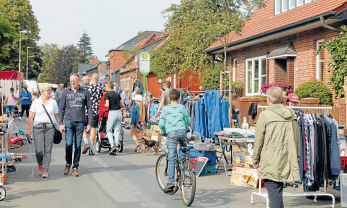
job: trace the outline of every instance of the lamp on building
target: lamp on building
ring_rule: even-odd
[[[29,31],[25,30],[21,31],[19,31],[20,36],[19,45],[19,72],[20,72],[21,58],[21,34],[24,33],[29,33]]]
[[[28,48],[32,48],[31,47],[27,47],[27,58],[26,71],[26,80],[28,80],[28,58],[31,57],[31,58],[35,56],[28,56]]]

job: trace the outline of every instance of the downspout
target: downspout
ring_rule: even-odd
[[[340,33],[341,33],[341,30],[333,28],[334,27],[329,26],[324,23],[324,17],[322,16],[320,16],[320,19],[322,27],[335,32]]]

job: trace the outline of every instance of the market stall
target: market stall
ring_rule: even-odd
[[[22,72],[14,71],[2,71],[4,72],[0,72],[0,91],[1,99],[4,99],[4,96],[6,96],[6,94],[10,92],[10,88],[12,87],[14,88],[14,92],[20,95],[21,89],[21,85],[23,81],[23,74]],[[3,105],[1,105],[1,115],[3,115]]]

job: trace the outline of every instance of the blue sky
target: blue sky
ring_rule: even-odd
[[[161,12],[170,6],[172,3],[179,4],[181,0],[150,0],[146,1],[142,0],[101,0],[97,1],[87,0],[61,0],[57,1],[39,0],[30,0],[34,13],[39,21],[40,37],[39,45],[46,43],[55,43],[61,46],[63,45],[76,44],[85,30],[91,39],[93,51],[101,61],[106,61],[108,57],[105,57],[110,49],[115,48],[135,36],[140,31],[150,30],[151,31],[163,31],[165,22],[168,20],[162,16]]]

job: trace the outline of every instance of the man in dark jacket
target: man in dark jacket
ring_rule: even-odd
[[[300,180],[298,160],[300,155],[300,133],[298,123],[293,112],[281,104],[282,98],[282,90],[278,87],[270,87],[267,92],[267,102],[269,106],[260,115],[256,125],[255,139],[253,157],[253,163],[256,168],[260,165],[257,171],[259,179],[264,179],[264,182],[267,189],[270,203],[270,208],[283,208],[283,182],[290,181],[296,181]]]
[[[86,130],[88,133],[91,129],[91,125],[93,121],[93,117],[89,116],[87,121],[85,113],[86,106],[88,110],[88,115],[93,115],[91,99],[90,94],[86,89],[80,86],[80,79],[78,74],[72,74],[70,77],[71,88],[65,89],[62,94],[59,112],[59,130],[63,133],[65,130],[66,134],[66,165],[64,171],[65,176],[69,173],[72,162],[72,158],[74,135],[75,137],[75,148],[73,164],[73,176],[79,176],[78,170],[79,162],[81,154],[81,149],[82,135],[86,125],[87,124]],[[63,124],[65,119],[65,125]]]

